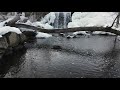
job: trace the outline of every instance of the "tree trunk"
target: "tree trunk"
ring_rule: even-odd
[[[119,24],[120,12],[118,14],[116,25],[116,28],[118,28]]]
[[[96,31],[100,31],[109,32],[113,33],[117,35],[120,35],[120,31],[107,27],[79,27],[73,28],[59,29],[43,29],[33,26],[22,24],[15,24],[15,27],[20,28],[22,31],[22,28],[32,29],[33,30],[46,33],[65,33],[70,32],[83,31],[93,31],[91,32]]]

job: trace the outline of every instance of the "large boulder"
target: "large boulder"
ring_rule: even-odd
[[[20,44],[21,43],[22,43],[26,40],[26,36],[23,34],[18,34],[14,32],[8,32],[10,33],[6,33],[6,34],[2,36],[6,38],[7,42],[9,47],[14,47]]]
[[[5,37],[1,37],[0,40],[0,49],[7,49],[9,45],[7,42],[7,38]]]
[[[20,42],[20,38],[18,34],[14,32],[10,32],[4,35],[6,36],[9,46],[12,47],[17,46]]]

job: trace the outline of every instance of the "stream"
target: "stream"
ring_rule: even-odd
[[[32,40],[32,41],[25,44],[25,48],[16,52],[11,55],[3,57],[0,61],[0,78],[119,78],[120,76],[120,43],[119,39],[115,40],[115,36],[111,36],[95,35],[89,37],[82,35],[84,36],[80,36],[77,38],[68,39],[64,37],[57,37],[55,36],[50,38],[44,39],[38,39]],[[56,45],[59,46],[63,49],[53,49],[52,47]]]

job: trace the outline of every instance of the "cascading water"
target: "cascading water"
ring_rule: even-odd
[[[68,23],[71,21],[71,12],[55,12],[55,15],[56,17],[54,21],[53,27],[58,29],[59,28],[67,28]]]
[[[40,22],[45,25],[47,24],[48,25],[52,26],[54,28],[59,29],[63,28],[67,28],[68,23],[71,21],[71,12],[51,12],[45,16]],[[47,28],[48,28],[48,27],[47,26]]]

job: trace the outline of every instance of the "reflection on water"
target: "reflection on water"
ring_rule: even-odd
[[[0,61],[0,77],[4,77],[6,75],[7,76],[8,74],[8,77],[11,77],[11,75],[19,71],[20,67],[20,66],[25,59],[24,54],[26,53],[26,49],[24,48],[23,50],[19,51],[17,51],[11,55],[7,56],[3,56],[2,60],[1,58]]]
[[[113,78],[120,77],[120,41],[116,40],[115,41],[115,36],[101,36],[95,35],[97,36],[90,36],[90,38],[83,36],[79,37],[81,38],[68,39],[61,37],[54,37],[47,39],[38,39],[32,43],[28,43],[24,46],[28,49],[27,50],[23,52],[21,50],[19,54],[16,53],[14,56],[14,53],[11,57],[3,58],[0,62],[0,77],[9,78],[7,77],[14,78]],[[58,45],[62,47],[62,50],[57,50],[51,49],[53,45]]]

